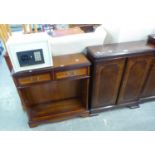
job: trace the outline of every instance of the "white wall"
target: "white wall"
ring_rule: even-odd
[[[99,18],[104,27],[107,32],[107,37],[104,43],[121,42],[146,39],[148,34],[155,34],[155,6],[155,1],[153,0],[113,0],[109,0],[102,4],[104,4],[105,5],[100,4],[97,10],[97,14],[101,13],[100,14]]]
[[[107,33],[107,36],[105,40],[105,43],[125,42],[127,41],[142,40],[147,39],[147,36],[150,34],[155,34],[155,20],[152,20],[150,21],[146,19],[142,20],[144,21],[138,21],[138,20],[134,23],[129,23],[127,22],[123,23],[123,21],[117,22],[117,24],[112,22],[104,22],[103,24],[105,29]]]

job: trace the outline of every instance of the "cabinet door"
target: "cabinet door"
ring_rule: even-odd
[[[125,103],[134,102],[138,100],[140,93],[141,90],[143,86],[145,80],[148,74],[149,69],[152,61],[152,55],[142,55],[144,56],[139,56],[130,58],[128,59],[127,64],[125,71],[123,80],[117,104],[121,104]]]
[[[151,66],[150,71],[148,76],[143,90],[142,93],[141,97],[144,98],[151,97],[155,96],[155,57],[154,59]]]
[[[110,106],[115,104],[118,93],[118,91],[120,84],[123,72],[125,61],[125,59],[118,59],[116,60],[112,60],[99,63],[95,66],[94,73],[93,82],[93,86],[92,91],[93,89],[92,97],[92,101],[91,108],[101,107]]]

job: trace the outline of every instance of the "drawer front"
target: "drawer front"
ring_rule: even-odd
[[[77,69],[65,71],[60,71],[55,73],[55,75],[56,79],[60,79],[72,77],[79,76],[84,76],[88,75],[88,68],[79,68],[81,69]]]
[[[18,81],[20,85],[32,84],[33,83],[42,82],[51,80],[50,74],[48,72],[47,74],[43,74],[30,76],[19,78]]]

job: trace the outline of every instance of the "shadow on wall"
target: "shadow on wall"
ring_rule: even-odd
[[[106,25],[105,23],[104,28],[107,33],[107,35],[104,43],[106,44],[113,43],[126,42],[131,41],[144,40],[148,38],[146,37],[150,34],[155,34],[155,24],[144,24],[146,25],[142,24],[138,24],[136,25],[126,24],[122,25],[112,26],[112,24]]]
[[[107,33],[104,43],[107,44],[113,43],[117,43],[119,39],[120,32],[120,28],[116,27],[110,28],[107,27],[106,29],[106,27],[104,28]]]

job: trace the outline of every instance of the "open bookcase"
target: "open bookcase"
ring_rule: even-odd
[[[54,66],[47,68],[32,70],[32,72],[26,71],[14,73],[12,68],[11,63],[7,54],[5,56],[6,61],[10,70],[17,89],[20,96],[23,107],[23,109],[27,112],[29,120],[29,126],[34,127],[40,124],[50,122],[54,122],[63,120],[79,116],[85,117],[89,115],[88,106],[89,69],[90,63],[84,55],[80,53],[76,54],[73,54],[53,57]],[[63,63],[63,68],[62,66]]]

